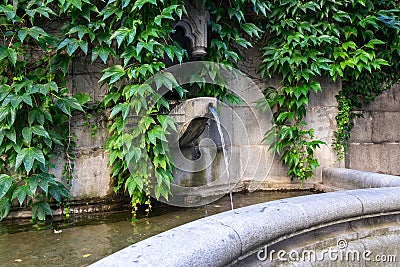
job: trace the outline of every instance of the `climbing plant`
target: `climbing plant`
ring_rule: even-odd
[[[172,165],[165,147],[167,128],[175,128],[170,117],[160,114],[160,108],[169,108],[168,102],[156,91],[161,87],[173,90],[182,98],[186,90],[178,86],[172,75],[165,73],[158,75],[154,81],[156,89],[144,82],[151,76],[165,68],[165,58],[181,63],[189,54],[171,39],[174,24],[186,12],[183,1],[141,0],[117,0],[105,2],[68,0],[52,1],[34,1],[3,1],[0,6],[0,18],[2,37],[0,50],[2,88],[0,99],[2,103],[0,120],[2,129],[0,141],[1,178],[0,183],[0,204],[1,220],[7,215],[14,199],[32,206],[33,218],[42,220],[51,213],[48,201],[52,198],[59,202],[70,195],[65,186],[54,178],[50,171],[52,153],[61,147],[66,151],[67,166],[64,172],[68,178],[72,176],[71,140],[69,130],[69,118],[77,111],[83,112],[83,104],[89,100],[87,96],[80,94],[72,96],[71,89],[66,87],[71,63],[77,57],[87,57],[90,61],[104,62],[104,74],[99,82],[107,88],[107,94],[102,103],[103,108],[110,110],[110,137],[106,145],[109,155],[109,163],[112,169],[112,176],[116,178],[116,191],[123,187],[131,196],[135,212],[137,204],[145,202],[150,208],[149,193],[152,188],[157,196],[168,197],[169,183],[172,178]],[[231,33],[226,29],[235,29],[225,25],[219,42],[212,42],[209,59],[217,59],[232,64],[240,58],[231,45],[232,40],[245,47],[251,44],[244,38],[239,36],[239,29]],[[259,32],[255,25],[246,23],[237,13],[234,18],[251,37]],[[224,91],[203,91],[203,93],[235,101],[234,97]],[[238,11],[244,2],[238,1],[228,10],[231,17],[233,8]],[[139,118],[132,127],[127,126],[132,116]],[[214,36],[218,36],[218,25],[212,29]],[[156,184],[149,184],[152,176],[157,178]],[[224,11],[212,12],[218,17]],[[256,1],[252,1],[254,5],[263,6]],[[211,8],[218,8],[210,1]]]
[[[371,98],[380,90],[378,72],[390,76],[398,74],[399,44],[399,3],[395,1],[353,0],[335,1],[303,1],[290,0],[286,1],[270,1],[268,19],[262,29],[266,31],[266,39],[263,48],[263,62],[259,72],[264,76],[277,75],[281,77],[282,86],[273,93],[266,93],[267,98],[259,103],[260,108],[266,105],[278,106],[274,115],[275,127],[266,134],[266,139],[271,141],[272,149],[282,155],[281,160],[288,165],[288,175],[303,181],[313,175],[312,171],[319,165],[313,154],[314,150],[324,142],[313,140],[313,131],[307,127],[304,121],[310,90],[320,91],[319,76],[329,77],[334,81],[341,78],[344,83],[344,89],[338,97],[339,104],[338,129],[336,136],[335,148],[342,154],[344,141],[348,139],[349,130],[351,126],[351,116],[349,112],[356,104],[354,97],[360,95]],[[371,84],[363,87],[354,86],[355,83]]]
[[[139,204],[144,202],[148,207],[147,211],[151,208],[150,195],[150,190],[154,190],[154,194],[157,198],[161,196],[168,199],[170,182],[172,178],[173,165],[166,144],[168,131],[174,130],[173,120],[168,115],[160,115],[161,108],[169,110],[169,105],[165,98],[157,91],[162,87],[177,93],[180,98],[186,97],[187,91],[177,84],[171,73],[163,73],[155,75],[150,83],[144,82],[149,78],[166,67],[164,58],[174,62],[182,62],[189,59],[188,53],[177,43],[172,40],[171,35],[174,31],[173,26],[185,12],[184,2],[180,1],[163,1],[151,3],[135,8],[137,1],[125,16],[134,19],[135,36],[130,39],[122,36],[127,35],[121,29],[131,28],[130,19],[122,19],[116,32],[111,36],[111,40],[115,39],[120,50],[115,50],[124,61],[123,66],[116,65],[106,69],[101,81],[107,82],[110,91],[103,101],[105,106],[112,105],[111,116],[113,123],[110,129],[112,135],[106,144],[110,152],[110,162],[113,172],[113,176],[117,178],[116,191],[122,187],[127,190],[132,198],[133,213],[135,214]],[[246,38],[250,38],[260,31],[254,24],[246,23],[243,17],[235,17],[235,24],[218,24],[220,17],[226,15],[226,9],[219,8],[211,1],[205,3],[216,22],[210,24],[212,41],[203,60],[210,60],[232,66],[239,60],[239,55],[233,43],[246,47],[251,43],[244,38],[239,36],[239,29],[243,28],[247,34]],[[199,89],[195,96],[213,96],[231,102],[238,102],[237,97],[229,92],[226,88],[198,82]],[[132,131],[125,131],[130,111],[136,117]],[[156,182],[151,180],[152,176],[156,178]],[[144,101],[151,98],[153,101]]]
[[[13,1],[10,5],[9,1],[1,1],[0,8],[0,28],[1,32],[0,51],[0,84],[0,213],[0,221],[7,215],[14,200],[21,205],[25,204],[32,207],[32,218],[42,220],[48,215],[52,215],[48,200],[53,199],[58,202],[70,197],[70,193],[64,184],[58,181],[50,171],[52,164],[51,159],[57,150],[69,157],[70,153],[65,144],[71,143],[68,125],[70,116],[76,111],[83,112],[83,104],[88,101],[88,97],[81,94],[72,96],[66,86],[66,76],[70,55],[57,48],[60,38],[44,30],[42,26],[45,20],[56,16],[56,10],[52,5],[51,1]]]
[[[0,62],[3,66],[0,70],[1,89],[0,94],[0,220],[7,215],[12,204],[24,204],[32,207],[32,218],[42,220],[51,213],[50,204],[70,197],[67,187],[51,174],[52,158],[58,150],[66,160],[65,175],[69,180],[73,175],[73,142],[70,131],[70,117],[83,111],[89,99],[86,94],[73,94],[68,82],[72,64],[77,57],[104,65],[104,71],[99,83],[106,88],[107,94],[96,109],[104,109],[110,120],[110,136],[105,146],[108,151],[111,174],[115,179],[115,190],[127,191],[131,197],[134,214],[139,203],[145,203],[151,209],[150,192],[154,191],[156,197],[168,198],[173,166],[166,144],[168,133],[174,130],[174,122],[161,110],[169,110],[169,105],[160,90],[172,91],[181,98],[195,96],[178,84],[173,75],[163,71],[169,62],[179,63],[191,59],[189,53],[170,37],[174,32],[174,24],[186,14],[184,0],[111,0],[107,2],[82,0],[0,1]],[[311,176],[318,164],[313,151],[324,143],[314,139],[313,131],[304,124],[310,91],[320,92],[319,76],[326,76],[336,80],[341,78],[345,87],[338,97],[340,108],[336,146],[340,152],[348,137],[353,107],[359,103],[361,94],[364,100],[372,98],[386,87],[376,86],[394,81],[399,60],[399,3],[394,1],[351,0],[311,2],[291,0],[279,1],[251,0],[217,1],[205,0],[201,2],[209,13],[207,55],[200,59],[237,67],[243,51],[256,45],[262,46],[262,62],[259,73],[264,77],[275,75],[281,77],[281,87],[264,91],[266,98],[258,103],[262,109],[273,105],[275,125],[265,136],[274,151],[281,155],[282,162],[289,166],[288,175],[303,181]],[[240,101],[224,87],[199,83],[196,96],[213,96],[231,103]],[[373,89],[364,89],[362,79],[371,79],[375,81]]]

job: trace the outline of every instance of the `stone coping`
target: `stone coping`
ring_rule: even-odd
[[[351,169],[329,167],[322,169],[322,182],[323,186],[329,186],[334,187],[337,189],[347,189],[368,188],[391,187],[400,187],[400,176],[398,176],[362,171]]]
[[[258,204],[222,213],[191,222],[162,233],[132,245],[95,263],[90,266],[224,266],[229,265],[246,256],[254,253],[262,247],[313,230],[349,221],[358,220],[362,218],[382,216],[388,214],[395,214],[400,212],[400,188],[390,187],[352,190],[327,193],[290,198]]]

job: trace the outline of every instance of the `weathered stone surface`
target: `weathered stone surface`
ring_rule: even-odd
[[[367,171],[378,172],[397,175],[400,175],[400,166],[398,163],[400,159],[400,99],[399,94],[400,84],[397,84],[382,94],[371,104],[363,106],[360,111],[364,116],[364,118],[354,118],[354,127],[351,133],[350,144],[348,153],[346,157],[346,167]]]
[[[74,169],[74,179],[72,179],[72,185],[71,192],[74,198],[78,199],[87,198],[105,197],[111,192],[112,188],[110,178],[110,169],[107,167],[108,159],[107,153],[101,149],[96,150],[78,150],[77,152]]]
[[[128,265],[143,266],[224,266],[234,263],[239,259],[258,252],[263,247],[283,240],[292,238],[310,228],[314,231],[321,229],[326,229],[326,234],[339,238],[344,235],[335,231],[337,226],[344,222],[359,221],[364,215],[382,217],[382,211],[389,214],[398,213],[400,209],[400,188],[379,188],[377,189],[363,189],[298,197],[258,204],[226,212],[195,221],[162,233],[135,244],[109,256],[93,264],[92,266],[124,266]],[[346,237],[354,238],[355,234]]]
[[[338,158],[337,153],[333,148],[332,150],[332,146],[328,144],[329,145],[321,145],[321,147],[316,150],[314,154],[315,156],[318,160],[320,165],[315,171],[315,175],[312,181],[317,183],[322,181],[322,172],[323,168],[328,167],[344,167],[345,163],[344,160],[339,161]]]
[[[242,180],[250,180],[255,182],[257,181],[262,182],[268,180],[273,162],[274,159],[273,154],[268,151],[268,146],[240,146],[240,171]]]
[[[345,222],[328,227],[307,232],[290,239],[284,240],[264,247],[260,254],[266,258],[261,260],[254,254],[236,263],[232,266],[244,266],[248,267],[253,266],[276,267],[284,265],[290,261],[290,266],[336,267],[343,266],[349,267],[370,266],[398,266],[397,252],[400,250],[400,227],[396,221],[400,218],[397,215],[381,218],[367,218],[355,221]],[[285,255],[276,256],[278,251],[285,251]]]
[[[394,142],[400,142],[400,112],[372,112],[372,139],[371,137],[373,143]]]
[[[267,180],[267,183],[269,180],[273,181],[277,181],[282,180],[282,182],[290,182],[290,177],[287,177],[287,170],[288,170],[287,166],[281,165],[283,164],[279,161],[279,157],[280,156],[276,155],[274,156],[274,160],[271,166],[271,168],[269,172],[269,176]]]
[[[73,89],[71,91],[73,94],[79,92],[89,94],[91,102],[102,101],[104,97],[107,92],[107,86],[100,87],[98,82],[103,74],[99,73],[92,73],[90,74],[77,74],[72,76],[71,75],[67,85],[68,87]]]
[[[75,116],[71,122],[71,134],[74,135],[74,140],[77,148],[91,148],[95,149],[99,148],[103,148],[105,143],[109,136],[107,125],[108,121],[105,114],[101,113],[92,115],[90,119],[84,117],[84,115]]]
[[[271,122],[271,118],[268,113],[262,113],[262,111],[253,107],[243,106],[239,107],[235,107],[233,110],[233,121],[231,120],[230,122],[226,121],[225,124],[231,124],[233,127],[233,144],[238,145],[264,145],[266,144],[261,142],[267,130],[271,129],[272,125]]]
[[[71,162],[73,165],[73,178],[70,180],[72,197],[76,200],[105,197],[112,192],[112,186],[110,178],[110,169],[107,167],[108,159],[107,153],[102,149],[78,149],[75,151],[76,159]],[[67,182],[64,177],[63,171],[66,163],[65,155],[58,155],[53,157],[52,161],[51,161],[54,167],[50,172],[56,176],[57,180],[66,184]]]
[[[385,143],[381,144],[365,143],[352,143],[349,148],[348,155],[346,161],[346,167],[353,169],[373,172],[384,173],[395,175],[400,175],[400,168],[399,164],[400,160],[400,143]]]
[[[328,168],[330,167],[322,169],[322,181],[323,185],[333,186],[338,189],[351,189],[364,188],[387,187],[400,187],[400,177],[396,176],[371,172],[361,171],[351,169],[339,168]]]
[[[378,96],[371,104],[363,106],[360,110],[371,111],[375,111],[400,112],[400,98],[399,94],[400,88],[400,84],[396,84],[390,89]]]
[[[316,107],[312,107],[308,108],[307,113],[306,122],[307,124],[307,128],[311,128],[315,130],[314,131],[315,138],[325,142],[331,145],[334,138],[334,131],[336,128],[336,121],[335,117],[337,116],[337,107],[322,107],[318,106]]]
[[[370,112],[363,112],[363,117],[359,118],[355,118],[353,119],[354,127],[351,131],[351,133],[349,141],[351,143],[371,143],[372,141],[373,126],[372,125],[372,116]]]
[[[103,61],[99,58],[93,62],[91,62],[91,56],[84,56],[83,52],[81,57],[76,57],[72,62],[72,68],[70,68],[70,70],[69,74],[72,75],[77,75],[98,73],[102,73],[104,69],[110,66],[117,64],[121,64],[123,62],[120,60],[118,60],[111,57],[108,57],[108,59],[104,65]]]
[[[317,80],[320,84],[322,89],[323,90],[316,93],[312,90],[310,90],[310,94],[309,105],[311,107],[319,106],[324,107],[337,107],[338,105],[336,98],[337,93],[342,89],[342,83],[340,79],[337,79],[335,83],[334,81],[329,78],[321,77]]]

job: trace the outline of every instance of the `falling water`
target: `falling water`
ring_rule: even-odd
[[[230,176],[228,162],[228,158],[223,134],[219,117],[217,111],[211,106],[209,106],[209,109],[213,116],[215,121],[216,121],[217,126],[221,141],[223,154],[225,163],[225,166],[226,172],[228,176],[229,193],[231,206],[232,211],[234,209],[233,202],[231,186],[230,180]]]

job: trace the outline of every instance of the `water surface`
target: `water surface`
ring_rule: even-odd
[[[115,213],[72,218],[66,221],[48,223],[39,226],[23,221],[17,223],[8,221],[0,223],[0,266],[86,266],[100,259],[132,244],[157,234],[188,222],[225,211],[230,210],[230,200],[227,196],[205,207],[191,208],[181,208],[166,206],[157,207],[148,217],[140,218],[134,223],[130,222],[131,212],[119,212]],[[279,199],[311,194],[310,191],[276,192],[264,192],[244,194],[238,193],[233,195],[233,202],[236,208]]]

